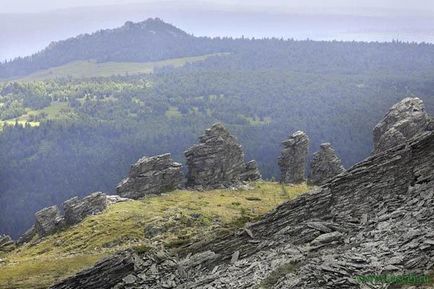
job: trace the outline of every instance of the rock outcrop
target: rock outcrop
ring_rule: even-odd
[[[403,143],[407,140],[420,133],[434,129],[433,125],[434,123],[433,119],[426,113],[423,101],[418,98],[406,98],[396,104],[391,108],[382,121],[379,122],[374,129],[374,153],[378,153],[386,150]]]
[[[144,157],[137,161],[131,168],[128,177],[121,182],[117,187],[117,192],[120,196],[133,199],[138,199],[148,195],[164,193],[175,189],[181,185],[183,181],[182,165],[173,161],[170,154],[161,155],[150,157]]]
[[[311,164],[311,170],[310,175],[309,182],[315,185],[321,185],[330,179],[341,173],[345,170],[340,159],[337,155],[335,151],[332,147],[330,143],[324,143],[320,145],[320,151],[314,153],[313,158]]]
[[[187,186],[192,187],[217,188],[231,186],[240,182],[241,175],[245,170],[244,155],[242,147],[237,141],[222,124],[218,123],[213,125],[211,128],[206,130],[204,135],[199,138],[199,143],[188,149],[185,153],[188,168],[187,179]]]
[[[57,206],[52,206],[43,209],[35,213],[35,220],[36,218],[35,226],[35,230],[40,237],[52,234],[56,231],[63,226],[63,218],[59,209]]]
[[[245,164],[245,168],[243,172],[241,173],[240,178],[241,181],[253,181],[260,180],[262,177],[256,162],[255,160],[251,160]]]
[[[65,225],[69,226],[74,225],[81,222],[84,218],[90,215],[94,215],[103,212],[107,207],[108,202],[106,194],[100,192],[96,192],[82,199],[75,197],[64,202],[63,204]]]
[[[37,236],[41,238],[73,225],[78,224],[88,216],[97,214],[103,212],[109,204],[113,204],[119,202],[126,201],[127,199],[116,196],[108,196],[101,192],[95,192],[83,198],[75,197],[64,202],[63,205],[63,210],[64,214],[63,215],[57,205],[45,208],[35,213],[35,224],[18,239],[17,244],[21,245],[29,242]]]
[[[15,249],[16,245],[12,238],[10,236],[6,235],[0,235],[0,252],[9,252]]]
[[[434,270],[434,211],[434,132],[426,132],[381,154],[374,155],[334,178],[318,190],[307,193],[292,201],[283,204],[259,221],[246,227],[238,233],[220,237],[209,242],[195,243],[174,253],[166,252],[142,255],[135,268],[121,274],[123,280],[112,288],[146,288],[150,289],[171,288],[270,288],[274,289],[299,288],[305,289],[318,288],[365,288],[358,276],[404,274],[426,275]],[[110,273],[117,265],[102,270],[101,264],[55,286],[54,289],[95,288],[86,284],[94,284],[99,280],[119,280],[119,275]],[[380,284],[374,288],[387,288]],[[131,264],[133,257],[125,263]]]
[[[301,131],[297,131],[286,141],[282,142],[283,148],[281,155],[278,161],[281,173],[281,177],[280,181],[283,183],[299,183],[305,181],[305,177],[306,165],[308,155],[309,139],[305,133]]]

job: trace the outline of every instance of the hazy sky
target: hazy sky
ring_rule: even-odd
[[[191,3],[195,5],[213,5],[230,9],[236,8],[249,10],[266,8],[270,9],[289,10],[318,10],[323,12],[324,9],[340,12],[356,14],[361,13],[364,9],[379,8],[383,11],[386,10],[392,13],[397,13],[401,14],[410,11],[417,11],[425,13],[434,13],[434,1],[430,0],[327,0],[215,0],[175,1],[171,0],[178,5],[182,3],[186,4]],[[165,2],[171,2],[167,0],[162,0],[158,1],[154,0],[0,0],[1,6],[0,12],[5,13],[17,13],[40,12],[58,9],[85,6],[93,6],[134,3]]]

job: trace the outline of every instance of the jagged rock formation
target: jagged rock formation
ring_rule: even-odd
[[[96,192],[82,199],[75,197],[64,202],[63,204],[65,225],[69,226],[74,225],[81,222],[84,218],[90,215],[94,215],[103,212],[107,207],[107,197],[104,193],[100,192]]]
[[[311,172],[309,180],[311,184],[317,185],[321,185],[333,177],[341,173],[345,170],[340,159],[337,155],[335,151],[332,147],[330,143],[324,143],[320,145],[320,151],[314,153],[313,158],[311,164]]]
[[[128,177],[119,184],[116,189],[118,194],[123,197],[134,199],[138,199],[151,194],[161,194],[176,189],[183,182],[182,165],[173,161],[170,154],[164,154],[152,157],[144,157],[139,160],[132,166]]]
[[[81,199],[79,197],[75,197],[64,202],[63,205],[64,216],[56,205],[41,210],[35,213],[35,224],[20,237],[16,244],[20,245],[29,242],[36,236],[40,238],[54,233],[57,231],[79,223],[88,216],[97,214],[103,212],[107,207],[110,204],[127,200],[118,196],[108,196],[101,192],[95,192]]]
[[[425,111],[424,102],[418,98],[406,98],[393,106],[386,115],[383,120],[378,123],[374,129],[374,153],[384,151],[402,143],[416,135],[423,132],[434,129],[434,121]]]
[[[255,160],[251,160],[245,164],[245,168],[243,172],[241,173],[240,178],[241,181],[255,181],[261,179],[262,177],[256,162]]]
[[[285,203],[256,223],[249,225],[234,235],[224,236],[210,242],[197,243],[178,251],[178,255],[167,253],[145,254],[132,270],[122,274],[122,281],[112,288],[253,288],[266,283],[266,288],[365,288],[356,282],[356,276],[376,274],[427,274],[434,266],[434,213],[434,132],[427,132],[382,154],[374,155],[334,178],[318,190],[303,195],[293,201]],[[98,280],[111,280],[111,267],[102,271],[100,264],[85,273],[69,279],[52,288],[95,288],[86,284],[94,284]],[[100,288],[109,288],[103,282]],[[115,273],[114,278],[119,279]]]
[[[218,188],[224,186],[230,186],[239,183],[241,174],[245,171],[244,154],[241,146],[237,141],[222,124],[218,123],[213,125],[211,128],[206,130],[204,135],[199,138],[199,143],[188,149],[185,153],[188,168],[187,181],[187,186],[191,187]]]
[[[7,235],[0,235],[0,252],[9,252],[15,249],[16,246],[15,243],[11,237]]]
[[[306,163],[308,155],[309,138],[305,133],[301,131],[296,131],[289,139],[282,142],[283,148],[281,155],[278,161],[281,173],[281,183],[299,183],[305,181],[305,177]]]
[[[38,235],[42,237],[43,236],[49,235],[57,231],[61,227],[63,226],[63,219],[60,211],[57,206],[52,206],[43,209],[35,213],[35,229]]]

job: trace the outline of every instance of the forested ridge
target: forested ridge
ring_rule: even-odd
[[[321,142],[331,142],[347,167],[367,156],[372,150],[372,128],[383,116],[391,105],[408,96],[417,96],[423,99],[430,113],[434,113],[434,46],[430,44],[400,43],[325,42],[264,39],[196,38],[173,27],[169,29],[163,22],[157,21],[167,42],[148,47],[141,56],[134,56],[133,50],[124,50],[116,56],[98,48],[101,43],[92,41],[92,35],[84,36],[54,45],[32,59],[33,69],[25,64],[27,60],[21,59],[0,68],[23,67],[18,74],[24,74],[41,68],[39,64],[56,65],[77,59],[83,53],[80,39],[85,38],[90,53],[85,56],[100,61],[143,61],[220,52],[226,52],[179,68],[167,67],[161,68],[150,74],[84,79],[63,79],[28,82],[3,82],[0,86],[0,117],[3,127],[0,137],[0,231],[16,236],[30,226],[34,211],[76,195],[83,195],[93,191],[113,193],[115,185],[127,174],[129,165],[142,156],[171,152],[177,161],[184,162],[183,151],[196,142],[199,135],[214,122],[221,121],[238,137],[247,154],[246,159],[256,159],[265,178],[278,178],[277,161],[281,141],[296,130],[304,130],[311,139],[311,153],[317,150]],[[110,34],[111,41],[121,41],[122,31],[129,32],[139,24],[130,23],[116,31],[116,37]],[[186,42],[182,53],[172,51],[172,36]],[[162,46],[167,47],[166,52],[157,56]],[[159,37],[157,28],[151,35]]]

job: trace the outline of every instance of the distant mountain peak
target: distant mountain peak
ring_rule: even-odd
[[[171,24],[165,22],[159,18],[150,18],[141,22],[136,22],[128,21],[119,29],[132,31],[135,30],[143,30],[154,34],[161,33],[167,33],[173,36],[183,37],[190,36],[186,32],[176,27]]]

